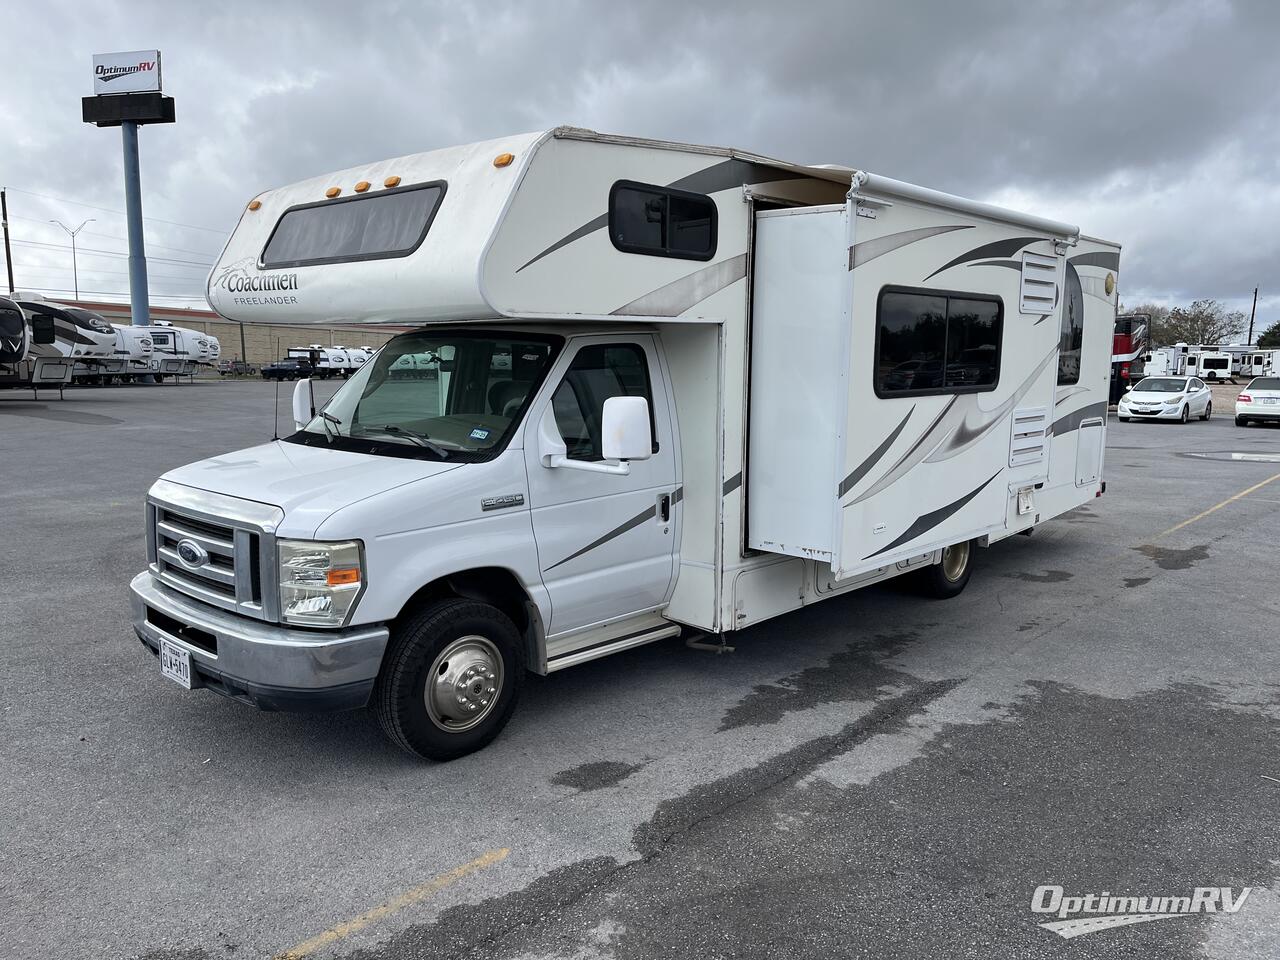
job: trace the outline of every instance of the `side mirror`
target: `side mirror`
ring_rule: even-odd
[[[301,430],[314,418],[315,414],[314,396],[310,379],[300,379],[295,386],[292,399],[293,418],[296,429]]]
[[[648,459],[652,454],[652,437],[647,399],[640,397],[619,396],[607,399],[603,406],[602,439],[602,451],[605,459],[623,461]]]

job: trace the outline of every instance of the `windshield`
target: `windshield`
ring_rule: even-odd
[[[1144,378],[1135,386],[1135,391],[1144,392],[1176,393],[1181,392],[1186,388],[1187,380],[1179,378]]]
[[[1259,390],[1280,390],[1280,378],[1274,377],[1265,377],[1252,380],[1246,389]]]
[[[470,461],[485,459],[499,451],[514,430],[549,367],[561,341],[548,335],[449,330],[415,332],[396,337],[360,368],[308,425],[288,440],[313,445],[336,444],[345,449],[376,454]]]

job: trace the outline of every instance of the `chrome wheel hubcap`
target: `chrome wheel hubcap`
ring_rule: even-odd
[[[968,562],[970,550],[969,542],[965,542],[944,548],[942,558],[942,567],[943,573],[947,580],[953,582],[959,579],[963,574]]]
[[[469,730],[481,723],[493,710],[497,703],[503,682],[503,667],[502,658],[496,646],[483,636],[471,635],[454,640],[437,656],[433,664],[424,689],[425,706],[432,721],[438,728],[453,733]]]

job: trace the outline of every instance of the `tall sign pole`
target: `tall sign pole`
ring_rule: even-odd
[[[149,325],[149,301],[141,198],[138,129],[142,124],[171,123],[175,120],[174,100],[162,94],[160,50],[146,50],[120,53],[93,55],[94,96],[82,98],[82,120],[100,127],[118,126],[122,128],[126,212],[128,233],[131,318],[134,325]]]

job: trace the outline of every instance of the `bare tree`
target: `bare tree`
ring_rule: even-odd
[[[1229,311],[1220,303],[1211,299],[1201,299],[1193,302],[1190,306],[1172,309],[1162,325],[1161,340],[1165,343],[1184,342],[1190,344],[1216,344],[1227,343],[1240,336],[1246,322],[1244,314],[1238,311]]]

